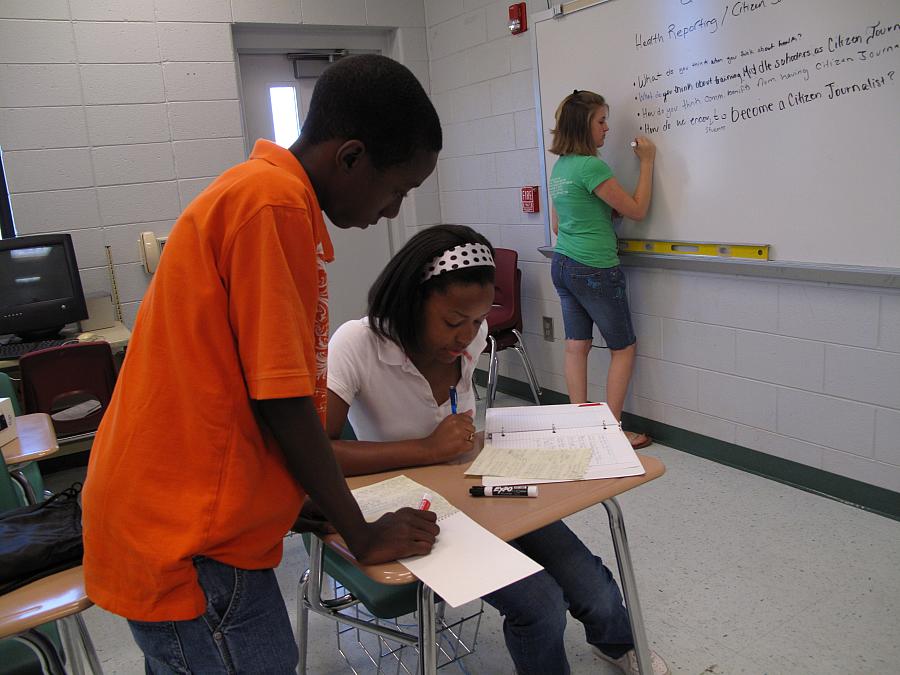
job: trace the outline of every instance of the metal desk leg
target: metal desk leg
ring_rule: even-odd
[[[296,622],[296,639],[298,647],[298,664],[296,672],[300,675],[306,675],[307,650],[308,646],[308,633],[309,611],[306,601],[307,586],[311,573],[309,569],[302,574],[298,585],[296,603],[297,607]]]
[[[77,640],[79,638],[77,625],[69,620],[72,617],[65,617],[57,622],[61,640],[69,671],[74,675],[85,675]]]
[[[417,598],[419,638],[419,674],[424,675],[436,675],[436,664],[437,660],[434,593],[426,584],[419,582],[418,587]]]
[[[614,497],[602,502],[608,514],[611,533],[626,606],[635,643],[635,649],[639,670],[642,675],[652,675],[652,665],[645,627],[639,603],[637,588],[630,556],[622,511]]]
[[[489,335],[487,337],[490,348],[486,396],[486,408],[492,408],[496,394],[498,371],[497,341],[493,336]]]
[[[102,675],[102,669],[100,665],[99,659],[82,616],[80,613],[71,618],[76,625],[80,637],[83,653],[87,660],[90,669],[93,675]]]

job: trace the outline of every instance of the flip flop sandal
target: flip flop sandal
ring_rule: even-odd
[[[653,443],[652,439],[649,435],[637,432],[627,432],[628,439],[631,444],[633,449],[636,450],[647,447]]]

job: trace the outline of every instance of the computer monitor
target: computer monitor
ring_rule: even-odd
[[[88,315],[73,245],[70,234],[59,233],[42,235],[24,236],[0,240],[0,335],[13,333],[27,340],[33,340],[54,337],[66,324],[86,319]]]

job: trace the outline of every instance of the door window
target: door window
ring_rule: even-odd
[[[286,148],[290,147],[300,134],[299,106],[298,106],[296,90],[294,85],[269,85],[269,94],[272,118],[275,136],[275,142],[279,145]]]

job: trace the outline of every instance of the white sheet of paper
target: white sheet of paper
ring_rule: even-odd
[[[506,586],[541,570],[541,566],[481,526],[462,512],[458,512],[440,522],[441,531],[432,552],[428,555],[400,560],[414,575],[430,587],[452,607],[457,607]]]
[[[499,438],[484,447],[481,453],[466,471],[466,475],[518,476],[540,479],[579,479],[583,477],[592,455],[590,446],[573,447],[559,434],[519,433]]]
[[[441,530],[430,554],[400,560],[415,576],[432,589],[454,608],[540,571],[542,567],[519,551],[497,537],[460,511],[440,495],[403,475],[352,491],[367,521],[373,521],[385,513],[407,506],[417,507],[424,493],[431,494],[431,508],[438,516],[438,522]]]
[[[485,418],[485,434],[489,435],[501,432],[505,433],[531,431],[550,431],[554,426],[556,429],[579,428],[598,426],[618,426],[618,422],[605,403],[590,404],[569,404],[542,406],[524,406],[493,408],[487,410]]]

